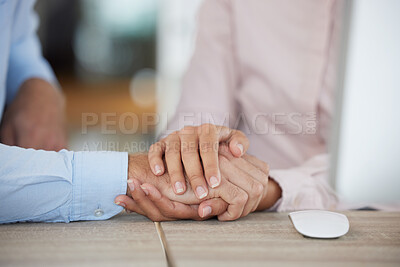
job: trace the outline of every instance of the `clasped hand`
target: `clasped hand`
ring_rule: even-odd
[[[216,154],[217,168],[214,172],[219,176],[219,182],[217,187],[207,187],[207,195],[200,197],[193,189],[193,181],[188,178],[188,173],[194,172],[186,167],[183,173],[185,193],[177,192],[176,188],[177,174],[171,175],[170,164],[173,168],[177,166],[167,162],[164,170],[164,162],[154,158],[154,154],[161,157],[163,153],[155,153],[153,147],[153,153],[129,156],[128,187],[127,195],[120,195],[114,201],[126,209],[143,215],[154,221],[162,221],[182,219],[204,220],[217,215],[219,220],[224,221],[234,220],[243,217],[256,210],[261,210],[271,207],[280,197],[280,188],[273,180],[269,179],[269,168],[266,163],[252,156],[242,153],[242,149],[236,151],[238,155],[234,156],[231,150],[235,151],[230,143],[235,142],[236,146],[240,142],[245,143],[246,149],[248,145],[240,139],[242,134],[236,131],[224,136],[230,137],[221,144],[218,149],[211,152]],[[163,168],[162,174],[155,168],[150,167],[153,161]],[[211,137],[217,140],[217,144],[221,141],[220,137],[213,132]],[[197,157],[202,157],[202,163],[205,153],[196,152]],[[183,183],[179,177],[179,182]],[[192,157],[196,158],[193,153]]]

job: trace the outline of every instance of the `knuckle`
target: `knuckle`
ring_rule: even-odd
[[[198,127],[198,134],[201,135],[208,135],[215,136],[216,134],[216,126],[214,124],[206,123],[207,124],[202,124],[202,125]]]
[[[166,144],[165,150],[165,154],[172,155],[170,154],[177,153],[179,151],[180,147],[179,148],[179,143],[170,141],[167,141]]]
[[[237,187],[233,187],[229,188],[229,189],[228,193],[232,196],[233,200],[237,202],[237,198],[239,194],[239,191]]]
[[[262,182],[261,182],[263,186],[267,186],[269,178],[269,176],[268,175],[264,175],[262,178]]]
[[[256,178],[259,179],[254,181],[258,183],[262,186],[267,186],[268,182],[268,179],[269,175],[257,168],[255,168],[251,170],[247,173],[252,177],[258,177]]]
[[[156,153],[161,151],[161,146],[160,142],[159,142],[152,144],[149,149],[149,153]]]
[[[180,136],[185,135],[191,135],[195,133],[195,127],[191,126],[185,126],[185,127],[181,129],[178,133]]]
[[[234,134],[238,136],[238,137],[242,137],[246,139],[248,138],[246,136],[242,131],[238,130],[234,130]]]
[[[160,140],[159,142],[167,143],[168,142],[177,138],[177,136],[178,132],[176,131],[174,132]]]
[[[268,176],[270,169],[269,165],[265,162],[262,162],[262,171],[266,173]]]
[[[137,203],[140,207],[141,203],[142,205],[144,200],[143,197],[140,197],[136,195],[132,195],[132,197],[136,203]]]
[[[260,182],[256,181],[252,184],[252,191],[255,196],[258,197],[263,194],[264,187]]]
[[[229,193],[232,197],[233,200],[232,201],[233,203],[242,204],[244,202],[246,202],[248,197],[246,193],[238,188],[236,187],[231,187],[229,191],[230,191]]]
[[[156,144],[152,144],[149,148],[149,153],[153,153],[155,151],[154,146]]]
[[[189,176],[189,181],[190,179],[191,184],[202,184],[204,182],[204,178],[201,176],[196,174],[192,174],[194,175]]]
[[[243,206],[246,202],[247,204],[248,198],[248,197],[247,193],[243,192],[239,192],[239,193],[236,198],[237,198],[237,200],[239,204],[243,204]]]
[[[204,130],[209,130],[207,129],[212,130],[213,130],[217,127],[213,124],[209,123],[205,123],[201,125],[200,128]]]
[[[172,133],[163,139],[163,140],[168,139],[173,139],[178,138],[179,132],[179,130],[173,132]]]
[[[241,214],[242,213],[238,210],[233,213],[231,215],[229,220],[236,220],[240,218]]]

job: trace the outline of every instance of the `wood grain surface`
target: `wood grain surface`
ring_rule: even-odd
[[[0,266],[118,266],[166,266],[164,256],[154,224],[143,216],[133,214],[129,215],[123,214],[106,221],[94,221],[66,223],[24,223],[4,225],[0,225]]]
[[[176,266],[316,266],[400,266],[400,213],[354,211],[345,213],[350,220],[350,231],[344,236],[337,239],[325,240],[306,238],[296,232],[286,213],[271,213],[265,212],[252,214],[247,217],[234,222],[221,222],[214,220],[203,222],[187,221],[165,222],[160,224],[165,233],[170,256]],[[79,222],[71,223],[27,223],[0,225],[0,266],[167,266],[154,223],[141,216],[133,214],[123,214],[106,221]]]
[[[265,212],[252,214],[235,222],[221,222],[214,220],[203,222],[182,221],[161,223],[167,238],[172,258],[177,266],[263,266],[267,265],[274,266],[324,266],[328,265],[335,266],[380,266],[385,265],[400,266],[400,213],[366,212],[358,211],[354,212],[345,212],[350,222],[350,230],[346,235],[337,239],[325,240],[306,238],[296,232],[286,213],[269,213]]]

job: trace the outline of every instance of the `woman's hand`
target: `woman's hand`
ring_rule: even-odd
[[[151,146],[149,152],[148,157],[152,172],[156,175],[162,175],[165,171],[163,157],[165,153],[165,161],[171,180],[171,184],[176,195],[186,193],[185,171],[191,186],[195,193],[198,199],[203,199],[207,196],[209,192],[207,184],[212,188],[218,187],[221,182],[221,174],[219,169],[218,154],[219,146],[220,142],[226,142],[232,154],[236,157],[241,157],[247,150],[249,146],[249,142],[247,138],[241,131],[235,130],[222,126],[218,126],[211,124],[204,124],[197,127],[186,127],[179,131],[173,133]]]

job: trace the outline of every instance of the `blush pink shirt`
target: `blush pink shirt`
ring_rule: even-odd
[[[206,0],[199,11],[196,48],[183,82],[182,93],[175,117],[168,124],[167,130],[176,130],[188,125],[198,125],[202,123],[213,123],[239,129],[247,135],[250,141],[249,153],[268,163],[271,169],[270,176],[282,187],[282,196],[273,209],[284,211],[304,209],[336,209],[338,200],[335,193],[330,187],[328,181],[329,159],[327,147],[334,108],[336,63],[338,48],[340,24],[340,2],[332,0],[298,0],[294,1],[278,0]]]

